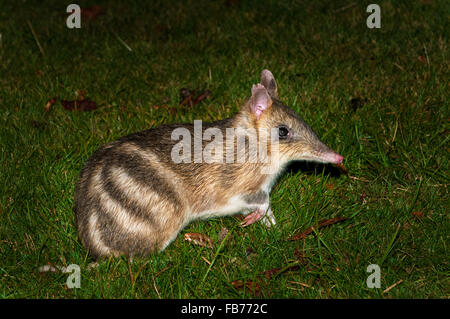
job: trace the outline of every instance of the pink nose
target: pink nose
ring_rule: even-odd
[[[327,162],[335,164],[339,164],[342,163],[343,159],[343,155],[342,157],[340,154],[332,152],[331,152],[323,155],[323,159]]]
[[[334,159],[335,159],[333,163],[336,164],[341,164],[344,158],[339,154],[335,153],[334,155]]]

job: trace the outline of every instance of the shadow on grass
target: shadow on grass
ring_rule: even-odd
[[[315,175],[320,174],[323,170],[323,175],[325,176],[329,175],[331,177],[338,178],[345,174],[341,169],[333,165],[329,164],[314,163],[310,162],[301,161],[297,161],[289,164],[286,169],[286,174],[290,174],[294,175],[300,172],[307,175]]]

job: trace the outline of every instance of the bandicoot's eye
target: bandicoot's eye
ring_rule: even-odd
[[[284,139],[282,138],[287,138],[289,134],[289,129],[285,126],[281,126],[277,129],[279,129],[279,138]]]

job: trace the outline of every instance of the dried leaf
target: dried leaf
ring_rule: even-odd
[[[83,101],[85,98],[86,93],[85,90],[76,90],[75,95],[76,98],[78,98],[78,100]]]
[[[365,200],[366,194],[364,190],[363,190],[359,197],[359,201],[362,202],[366,201]]]
[[[296,240],[300,240],[304,239],[308,235],[314,232],[315,229],[317,229],[343,221],[347,219],[346,217],[337,217],[332,219],[324,220],[320,221],[317,226],[314,226],[310,227],[301,233],[293,236],[288,239],[292,241]]]
[[[241,280],[236,280],[231,283],[233,287],[237,290],[241,290],[245,287],[252,295],[259,296],[261,289],[260,285],[257,283],[250,280],[247,280],[245,283]]]
[[[295,256],[302,266],[306,266],[308,264],[307,257],[300,251],[299,247],[297,247],[294,252],[294,256]]]
[[[273,269],[267,270],[263,273],[265,277],[269,280],[281,270],[281,268],[275,268]]]
[[[183,236],[185,240],[197,245],[204,247],[213,248],[213,244],[211,239],[207,236],[203,234],[199,233],[187,233]]]
[[[324,185],[326,189],[331,190],[333,190],[335,188],[335,184],[333,183],[325,183],[325,185]]]
[[[253,282],[249,280],[245,283],[245,286],[249,292],[251,292],[253,295],[258,296],[260,295],[260,291],[261,291],[260,285],[256,282]]]
[[[244,285],[242,281],[243,280],[236,280],[231,283],[234,288],[238,290],[240,290],[243,286]]]
[[[82,17],[87,19],[88,20],[94,20],[99,16],[103,14],[104,14],[105,10],[103,6],[99,5],[94,5],[94,6],[83,8],[81,8],[81,11]]]
[[[209,90],[207,90],[201,93],[201,94],[197,96],[193,102],[193,105],[195,105],[199,103],[203,100],[207,98],[211,93]]]
[[[51,106],[55,104],[57,100],[57,97],[56,96],[54,97],[48,101],[44,109],[46,113],[47,112],[49,111]]]
[[[189,89],[185,88],[181,88],[180,91],[180,103],[181,105],[185,105],[189,103],[192,99],[193,92]]]
[[[426,215],[422,212],[420,211],[414,211],[413,213],[412,211],[412,216],[416,217],[417,218],[422,218]]]
[[[297,263],[296,265],[292,265],[284,268],[276,268],[264,271],[264,273],[263,273],[268,280],[269,280],[278,275],[287,271],[295,271],[299,269],[300,267]]]
[[[419,61],[425,64],[427,63],[427,58],[421,55],[422,56],[418,56],[418,61]]]
[[[89,111],[97,109],[98,107],[97,103],[87,98],[86,99],[80,100],[66,101],[68,100],[61,100],[61,103],[64,108],[65,109],[71,111],[75,110],[78,111]]]
[[[209,90],[202,91],[198,95],[197,90],[191,90],[187,88],[181,88],[180,91],[180,105],[187,105],[191,107],[199,103],[203,100],[207,98],[211,93]]]

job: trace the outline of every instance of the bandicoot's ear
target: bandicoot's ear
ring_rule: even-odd
[[[265,110],[269,108],[272,105],[272,101],[266,89],[263,85],[259,84],[255,85],[253,85],[252,90],[252,96],[249,102],[251,112],[256,118],[258,120]]]
[[[263,70],[261,74],[261,83],[267,90],[269,94],[270,95],[275,98],[278,99],[277,85],[273,75],[270,70]]]

